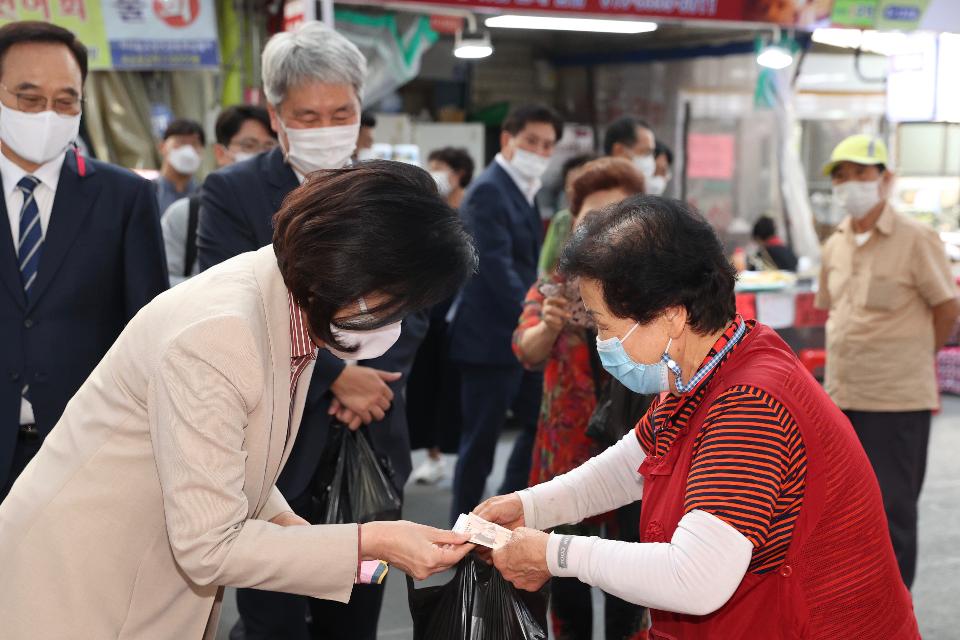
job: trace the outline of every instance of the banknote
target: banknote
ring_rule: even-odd
[[[498,524],[492,523],[474,514],[460,514],[453,528],[453,532],[471,534],[470,542],[494,549],[498,549],[509,541],[512,532]]]

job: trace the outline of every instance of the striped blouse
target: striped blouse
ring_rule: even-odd
[[[749,571],[760,574],[771,570],[783,563],[796,519],[802,506],[806,472],[806,453],[799,429],[792,416],[778,400],[757,387],[741,385],[726,389],[710,406],[702,428],[697,435],[685,495],[684,514],[696,510],[705,511],[729,523],[753,543],[754,549]],[[657,400],[637,426],[637,432],[641,445],[648,455],[665,455],[704,398],[709,382],[728,356],[692,391],[680,397],[668,394]],[[718,352],[731,339],[738,325],[735,321],[718,340],[707,356],[705,362]],[[747,335],[756,322],[748,321]]]

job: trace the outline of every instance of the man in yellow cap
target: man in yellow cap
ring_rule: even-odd
[[[834,150],[823,172],[832,178],[834,204],[846,216],[824,246],[817,305],[828,310],[826,389],[837,404],[848,415],[874,468],[882,492],[892,541],[904,581],[910,588],[916,571],[917,504],[925,472],[931,413],[939,404],[934,353],[945,344],[960,313],[954,280],[942,241],[931,227],[895,212],[889,204],[894,175],[889,171],[886,145],[877,137],[858,135],[845,139]]]

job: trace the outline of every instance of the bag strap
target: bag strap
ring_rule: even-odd
[[[188,197],[188,223],[185,248],[185,255],[183,271],[183,276],[188,278],[191,274],[197,257],[197,235],[200,201],[199,195],[195,194]]]

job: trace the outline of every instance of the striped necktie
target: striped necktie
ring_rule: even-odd
[[[24,199],[20,214],[19,239],[19,266],[22,284],[27,301],[30,302],[30,292],[37,276],[43,239],[38,206],[35,199],[34,191],[40,182],[35,176],[27,175],[18,182],[17,187],[22,193]]]

